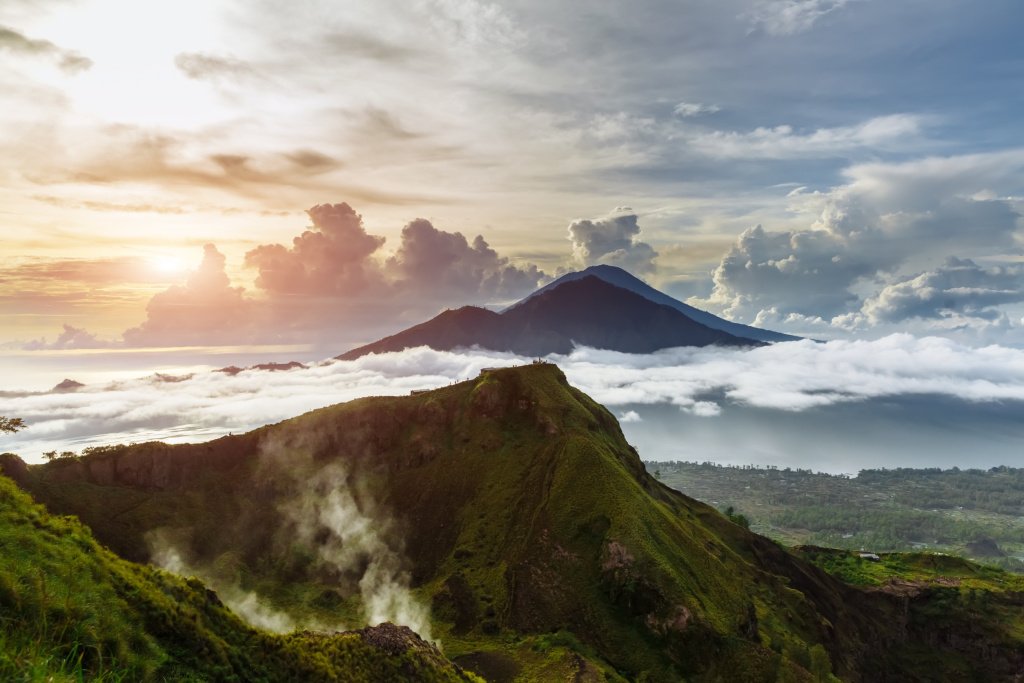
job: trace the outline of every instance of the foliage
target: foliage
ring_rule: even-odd
[[[746,529],[750,529],[750,522],[745,515],[736,513],[733,507],[729,505],[723,512],[724,516],[731,522],[740,526]]]
[[[222,605],[216,595],[196,579],[183,579],[150,567],[127,563],[100,546],[76,519],[49,515],[4,477],[0,477],[0,605],[0,681],[96,680],[109,681],[181,680],[260,681],[366,681],[393,680],[454,681],[471,679],[428,650],[410,647],[404,654],[392,656],[371,647],[356,633],[333,634],[296,633],[277,637],[248,627]]]
[[[26,426],[22,418],[11,418],[0,416],[0,433],[16,433]]]
[[[960,554],[1016,571],[1024,571],[1024,564],[1013,555],[1024,556],[1024,469],[1000,467],[987,470],[925,469],[863,470],[857,477],[788,469],[722,466],[713,463],[663,462],[647,464],[662,470],[665,483],[707,502],[726,503],[749,519],[754,530],[791,544],[809,543],[822,546],[882,552],[900,550],[929,549]],[[986,548],[991,551],[984,555],[976,554]],[[1000,557],[996,542],[1006,555]]]

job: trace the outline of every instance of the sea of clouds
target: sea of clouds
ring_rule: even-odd
[[[875,341],[788,342],[755,349],[674,348],[643,356],[580,347],[569,356],[551,356],[572,383],[617,413],[629,436],[645,429],[644,405],[663,412],[667,406],[679,416],[712,420],[751,410],[780,416],[888,398],[925,397],[1000,408],[1024,400],[1024,350],[998,346],[973,348],[940,338],[918,338],[900,333]],[[483,367],[508,366],[530,362],[514,355],[475,349],[456,353],[420,348],[350,361],[330,360],[286,371],[246,370],[235,375],[207,371],[183,375],[153,374],[135,379],[90,384],[68,393],[16,391],[0,392],[0,415],[23,418],[29,427],[21,433],[3,437],[0,449],[17,453],[28,461],[41,461],[43,451],[77,451],[86,446],[158,439],[173,442],[203,440],[279,421],[321,407],[369,395],[402,395],[416,389],[430,389],[477,376]]]

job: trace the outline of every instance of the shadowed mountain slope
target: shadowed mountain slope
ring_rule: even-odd
[[[568,282],[591,276],[597,277],[616,286],[636,293],[651,301],[672,307],[693,320],[708,327],[726,332],[738,337],[766,342],[794,341],[802,338],[800,337],[728,321],[712,314],[684,303],[652,287],[621,268],[608,265],[596,265],[577,272],[569,273],[541,288],[521,301],[509,307],[506,311],[516,308],[534,297]]]
[[[476,346],[528,356],[545,356],[552,353],[569,354],[576,344],[629,353],[649,353],[663,348],[708,345],[741,346],[760,345],[758,341],[740,338],[697,322],[669,306],[660,304],[594,276],[588,276],[535,295],[500,314],[473,306],[446,311],[430,321],[339,356],[343,360],[352,360],[368,353],[393,352],[424,345],[441,351]]]
[[[846,584],[774,543],[733,524],[712,508],[662,485],[648,474],[610,412],[568,384],[555,365],[539,364],[484,372],[475,379],[415,396],[367,398],[326,408],[243,435],[195,445],[144,444],[31,468],[19,478],[51,510],[79,515],[101,540],[123,554],[144,558],[154,551],[154,531],[173,541],[190,563],[241,583],[282,609],[353,622],[375,598],[364,590],[381,566],[379,547],[358,542],[368,528],[386,538],[397,577],[405,571],[413,598],[429,606],[431,625],[449,657],[498,681],[524,680],[775,681],[829,680],[829,669],[848,681],[957,680],[1010,680],[1024,662],[1018,596],[991,592],[969,604],[923,580],[911,590],[866,589]],[[352,503],[306,524],[293,513],[350,495]],[[326,561],[348,547],[358,556],[348,566]],[[342,529],[327,524],[344,512],[353,523]]]

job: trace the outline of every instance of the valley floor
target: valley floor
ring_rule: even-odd
[[[723,466],[712,463],[678,462],[645,462],[647,469],[665,484],[724,511],[729,508],[749,521],[751,530],[792,546],[809,545],[869,552],[926,551],[953,554],[1024,574],[1024,470],[1004,467],[987,470],[927,469],[864,470],[856,477],[813,472],[809,470]]]

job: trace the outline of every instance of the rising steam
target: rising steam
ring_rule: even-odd
[[[378,509],[371,497],[354,489],[344,468],[335,462],[316,468],[308,456],[310,436],[306,435],[299,439],[304,447],[296,450],[294,442],[283,449],[280,444],[264,445],[262,452],[264,460],[285,465],[279,469],[296,477],[298,495],[278,506],[282,515],[293,523],[298,540],[316,550],[321,565],[342,576],[362,571],[358,584],[367,625],[374,626],[386,621],[410,627],[425,640],[432,641],[428,607],[416,600],[410,588],[410,575],[405,569],[401,542],[388,515]],[[299,480],[297,472],[308,472]],[[281,458],[288,458],[287,466]]]
[[[151,563],[163,569],[183,577],[197,577],[217,592],[220,600],[245,621],[252,626],[276,633],[287,633],[295,630],[297,624],[290,616],[273,608],[260,599],[255,592],[245,590],[233,583],[223,581],[210,572],[203,571],[186,562],[179,551],[169,540],[167,534],[156,531],[147,536],[151,551]],[[336,628],[319,630],[343,630],[340,625]]]

